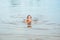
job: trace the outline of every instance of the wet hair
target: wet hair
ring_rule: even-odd
[[[32,18],[29,14],[27,17],[28,20],[29,15],[31,19]]]

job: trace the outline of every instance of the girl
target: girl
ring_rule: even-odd
[[[29,15],[28,14],[26,21],[25,19],[25,23],[29,26],[27,27],[31,27],[32,17]]]

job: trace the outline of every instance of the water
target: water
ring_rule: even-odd
[[[59,15],[60,11],[60,0],[0,0],[0,40],[60,40],[60,30],[59,32],[60,28],[60,13]],[[31,15],[33,20],[32,24],[32,28],[27,28],[27,25],[22,21],[27,18],[25,17],[30,14]]]

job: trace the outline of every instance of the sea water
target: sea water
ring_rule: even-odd
[[[59,32],[60,28],[60,13],[59,15],[60,11],[60,0],[0,0],[0,40],[60,40],[60,30]],[[31,15],[32,17],[33,22],[32,23],[31,28],[28,28],[26,24],[23,22],[27,15]],[[36,20],[38,21],[33,21]]]

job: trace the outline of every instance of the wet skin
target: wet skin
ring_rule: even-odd
[[[25,22],[27,25],[27,27],[31,27],[31,25],[32,21],[31,16],[27,16],[27,20],[26,18]]]

